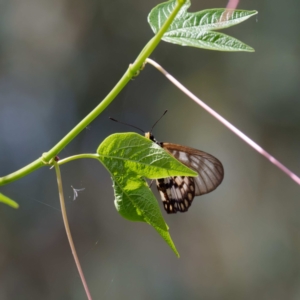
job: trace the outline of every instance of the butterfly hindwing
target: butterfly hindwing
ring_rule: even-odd
[[[179,176],[173,176],[175,177],[170,177],[159,179],[156,182],[159,193],[160,191],[161,198],[163,202],[164,207],[167,213],[175,213],[178,211],[183,212],[187,211],[192,202],[195,195],[195,185],[193,177]]]

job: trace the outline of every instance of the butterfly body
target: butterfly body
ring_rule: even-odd
[[[198,177],[178,176],[157,179],[156,183],[162,199],[165,210],[169,213],[186,212],[190,206],[195,196],[203,195],[212,191],[218,187],[222,181],[224,176],[224,170],[221,162],[213,156],[205,152],[195,149],[177,144],[158,142],[149,131],[145,136],[160,146],[182,163],[198,173]]]

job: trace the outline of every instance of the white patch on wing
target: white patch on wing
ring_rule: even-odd
[[[177,159],[181,161],[182,162],[187,162],[189,161],[188,156],[186,153],[179,151],[178,154],[180,155],[176,155]]]

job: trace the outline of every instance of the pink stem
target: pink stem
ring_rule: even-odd
[[[195,102],[199,105],[223,124],[258,152],[269,160],[273,164],[278,167],[278,168],[289,176],[295,182],[300,185],[300,178],[291,171],[261,147],[229,122],[216,112],[207,105],[192,93],[171,75],[164,69],[158,64],[154,61],[148,58],[146,62],[151,64],[167,77],[167,78],[183,92]]]
[[[226,8],[229,9],[236,9],[239,3],[239,0],[229,0],[229,1]]]
[[[222,22],[226,21],[230,19],[232,14],[234,13],[234,9],[236,9],[238,5],[239,1],[240,0],[229,0],[229,1],[226,8],[226,13],[222,14],[222,16],[220,20],[220,22]]]
[[[63,191],[62,179],[60,170],[59,166],[55,160],[54,165],[56,173],[58,186],[60,202],[62,215],[65,228],[70,247],[73,255],[74,260],[83,285],[87,296],[88,300],[92,300],[92,298],[86,281],[84,275],[83,271],[81,267],[80,263],[73,240],[70,229],[66,210]]]

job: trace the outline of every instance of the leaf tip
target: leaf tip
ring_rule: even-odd
[[[250,46],[248,50],[247,48],[247,52],[251,52],[251,53],[255,52],[255,49],[251,47]]]

